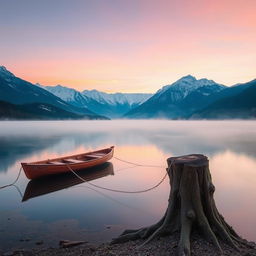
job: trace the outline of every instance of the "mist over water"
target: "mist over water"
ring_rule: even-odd
[[[125,190],[139,190],[153,186],[162,178],[165,173],[166,160],[168,157],[194,153],[206,154],[210,160],[210,168],[216,189],[215,198],[217,206],[226,219],[244,238],[256,241],[256,207],[254,203],[256,199],[256,121],[208,121],[116,120],[114,121],[54,121],[0,122],[0,186],[12,182],[17,176],[20,166],[20,162],[28,162],[97,149],[115,145],[115,156],[125,160],[141,164],[162,166],[158,168],[136,167],[113,158],[110,162],[114,164],[96,172],[98,178],[91,181],[95,184],[106,187]],[[16,187],[10,187],[0,191],[0,247],[4,250],[15,248],[22,248],[35,247],[36,242],[43,240],[44,246],[57,246],[60,239],[85,240],[96,243],[107,241],[118,235],[126,228],[137,228],[155,223],[162,217],[166,208],[169,190],[169,183],[166,179],[163,184],[155,190],[141,194],[120,194],[97,189],[85,183],[78,184],[71,178],[75,185],[65,188],[60,187],[64,181],[56,180],[56,191],[31,198],[22,203],[22,197],[26,190],[31,194],[35,193],[35,187],[40,186],[45,189],[51,185],[47,180],[41,184],[29,183],[23,172]],[[95,178],[92,173],[91,179]]]

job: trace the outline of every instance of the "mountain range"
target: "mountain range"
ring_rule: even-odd
[[[77,107],[70,104],[60,98],[49,92],[29,82],[19,78],[15,76],[3,66],[0,66],[0,97],[2,114],[0,118],[8,118],[8,116],[3,114],[3,109],[7,114],[9,110],[11,114],[10,118],[15,119],[15,115],[17,114],[17,118],[21,118],[23,110],[25,120],[27,116],[27,104],[44,104],[45,108],[42,108],[38,105],[34,110],[33,115],[30,112],[29,116],[30,116],[34,116],[30,118],[39,119],[42,117],[52,119],[55,115],[55,119],[64,119],[68,118],[83,119],[106,119],[106,117],[97,114],[85,107]],[[12,103],[10,104],[4,104],[3,102]],[[47,112],[44,111],[48,108]]]
[[[219,92],[225,88],[225,86],[218,84],[211,80],[203,79],[197,80],[194,76],[188,75],[178,80],[174,83],[170,85],[165,86],[161,89],[156,92],[151,98],[142,104],[138,107],[125,114],[125,117],[130,118],[166,118],[173,119],[186,118],[196,110],[202,107],[207,104],[207,100],[203,100],[207,97],[215,93]]]
[[[147,101],[124,115],[128,118],[157,118],[180,119],[242,119],[255,118],[256,98],[255,90],[256,88],[256,80],[251,81],[243,84],[239,84],[229,87],[219,84],[218,84],[211,80],[203,79],[198,80],[190,75],[182,78],[170,85],[165,86],[161,89]]]
[[[141,93],[107,93],[94,90],[88,90],[80,91],[60,85],[54,86],[45,86],[38,84],[33,84],[15,76],[3,66],[0,69],[0,117],[5,119],[9,118],[30,119],[98,119],[117,118],[144,119],[211,119],[256,118],[256,80],[251,81],[243,84],[239,84],[229,87],[204,78],[202,79],[197,79],[191,75],[185,76],[173,83],[165,86],[158,90],[155,94]]]
[[[85,107],[92,110],[100,115],[107,116],[111,118],[120,118],[126,113],[132,109],[135,108],[152,96],[152,94],[134,93],[116,93],[110,94],[102,92],[95,90],[85,90],[81,92],[77,91],[77,90],[59,85],[55,86],[44,86],[37,84],[40,87],[57,96],[66,102],[74,106],[81,108]]]

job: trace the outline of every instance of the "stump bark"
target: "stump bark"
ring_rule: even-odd
[[[161,220],[152,226],[141,228],[137,230],[126,230],[117,238],[112,241],[112,243],[119,243],[142,238],[146,240],[142,246],[155,238],[162,236],[169,235],[175,232],[180,232],[180,238],[177,253],[180,256],[187,256],[191,255],[190,248],[190,238],[192,230],[197,231],[208,241],[215,245],[217,250],[222,254],[222,250],[219,243],[219,238],[231,246],[239,250],[239,245],[246,243],[233,229],[230,225],[228,225],[221,214],[217,210],[213,196],[215,188],[212,182],[211,175],[209,169],[209,162],[207,156],[197,154],[177,157],[172,157],[167,159],[168,166],[167,170],[170,181],[171,190],[170,191],[167,210]]]

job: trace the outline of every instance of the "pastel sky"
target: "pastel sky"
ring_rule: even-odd
[[[16,75],[31,82],[47,85],[61,84],[81,90],[86,89],[96,89],[109,92],[154,92],[164,85],[169,84],[183,76],[190,74],[200,78],[205,77],[227,85],[248,81],[256,78],[256,0],[251,0],[0,0],[0,64],[5,66]]]

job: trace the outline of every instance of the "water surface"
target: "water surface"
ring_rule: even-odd
[[[210,168],[216,189],[215,198],[218,209],[224,215],[226,219],[244,238],[256,241],[256,135],[256,122],[252,121],[117,121],[52,121],[0,122],[0,186],[12,182],[17,176],[20,166],[20,162],[27,162],[46,159],[69,154],[73,154],[115,145],[115,156],[122,159],[135,163],[158,166],[154,167],[135,166],[113,158],[110,163],[83,175],[95,185],[114,189],[130,191],[145,189],[155,185],[164,176],[167,157],[195,153],[201,153],[207,155],[210,160]],[[147,193],[133,194],[114,193],[97,188],[87,183],[81,183],[71,175],[59,178],[37,182],[29,182],[22,171],[21,176],[16,185],[0,191],[0,250],[35,247],[37,242],[44,241],[41,247],[52,246],[57,246],[60,239],[85,240],[96,243],[108,241],[113,237],[117,236],[126,228],[130,229],[153,224],[161,218],[166,208],[169,190],[169,183],[166,179],[159,187]]]

